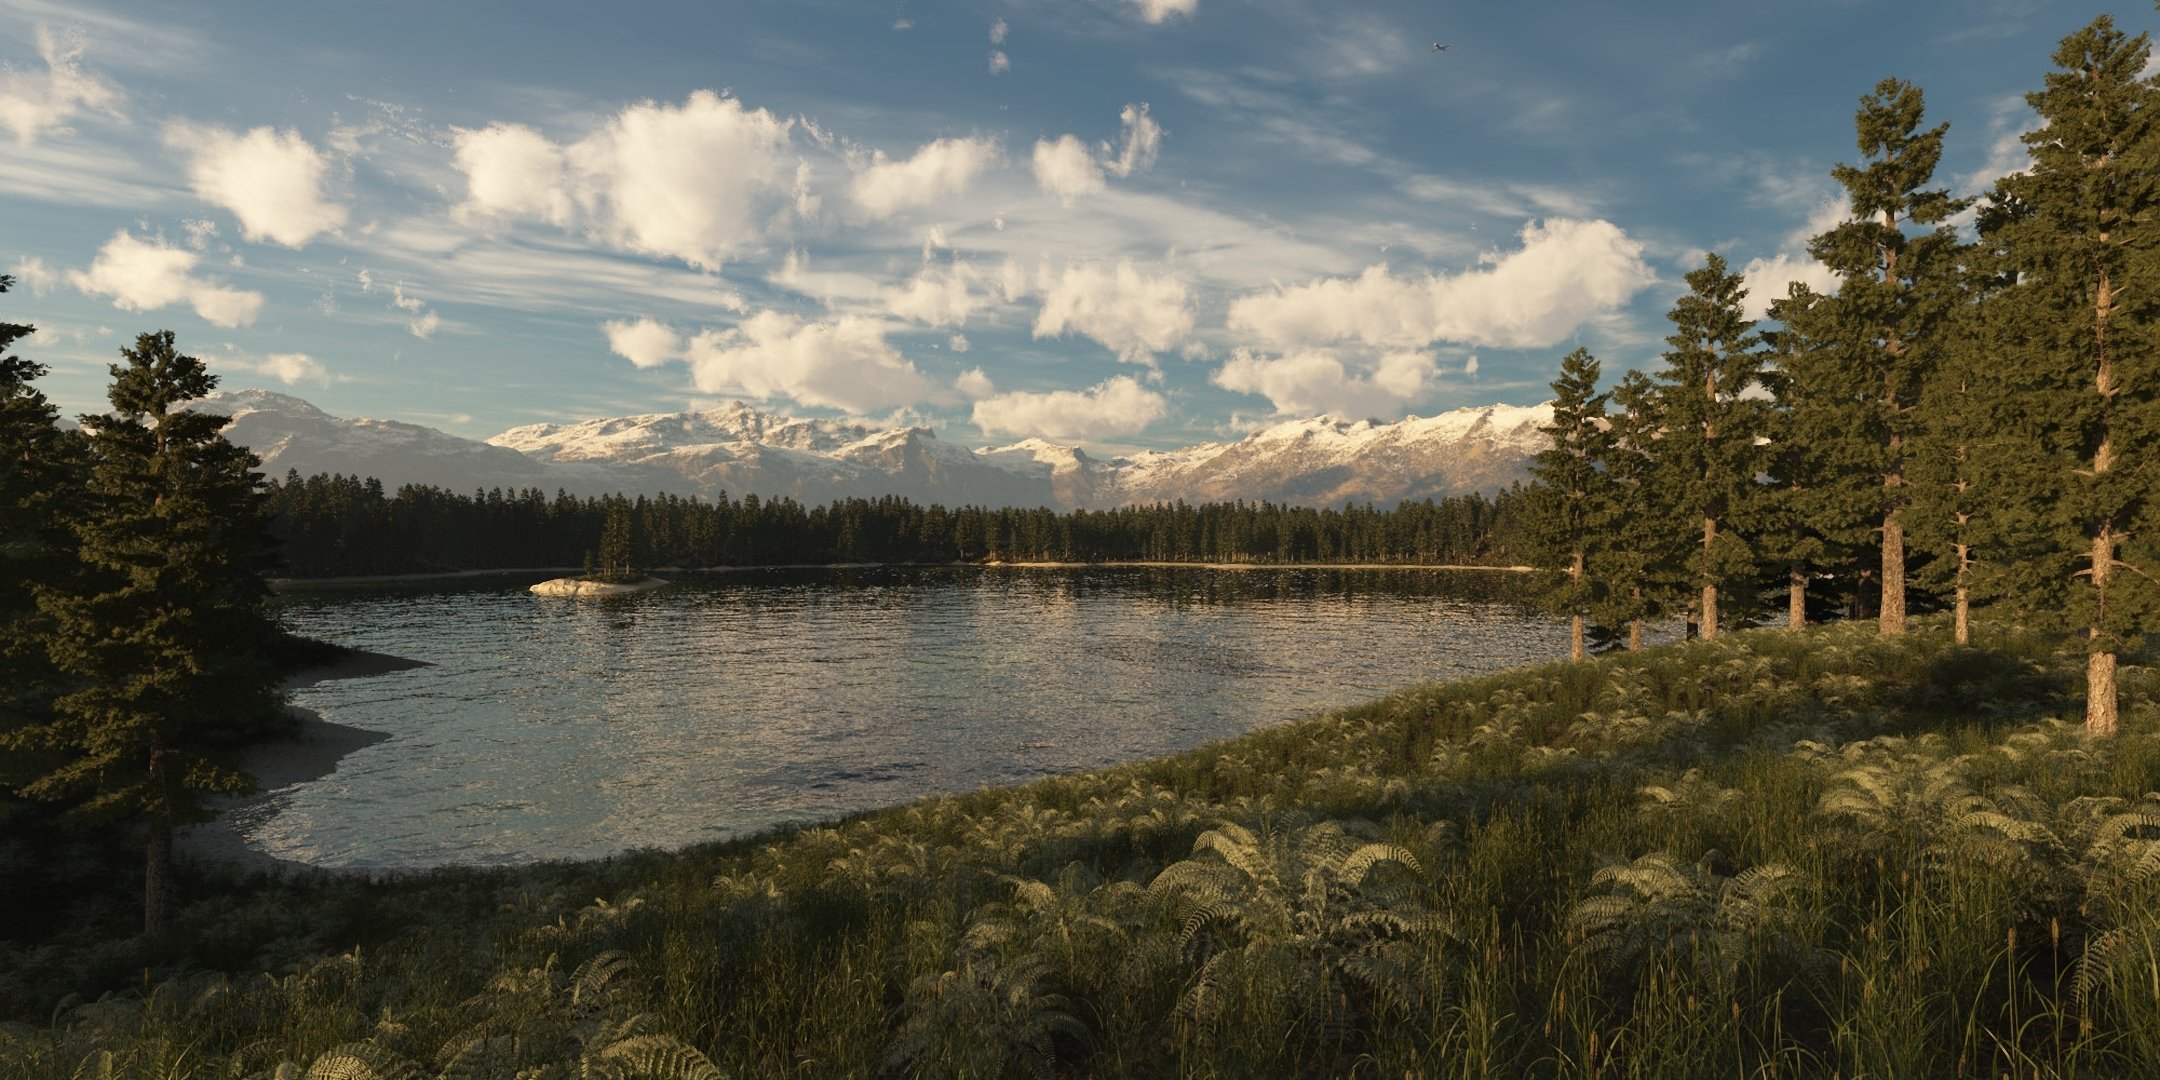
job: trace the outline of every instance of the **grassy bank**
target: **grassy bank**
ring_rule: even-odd
[[[0,973],[61,972],[122,987],[99,1001],[50,1003],[0,1029],[0,1074],[149,1075],[508,1075],[525,1066],[628,1075],[1577,1076],[2160,1075],[2160,703],[2160,680],[2144,666],[2125,670],[2125,737],[2095,745],[2064,724],[2082,660],[2038,639],[2000,638],[1960,651],[1934,628],[1887,642],[1856,626],[1769,632],[1431,687],[1159,761],[912,806],[750,843],[518,871],[441,873],[378,882],[314,875],[195,882],[185,945],[15,948]]]

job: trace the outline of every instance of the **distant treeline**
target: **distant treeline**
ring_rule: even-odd
[[[378,480],[325,474],[304,478],[294,472],[266,486],[274,533],[283,541],[283,573],[314,577],[561,566],[701,567],[843,562],[1050,561],[1192,561],[1196,562],[1474,564],[1511,563],[1511,529],[1521,497],[1516,491],[1410,502],[1385,510],[1368,505],[1318,509],[1265,502],[1143,505],[1103,511],[925,506],[897,497],[847,499],[811,508],[788,498],[581,497],[532,489],[459,494],[431,486],[405,485],[390,493]]]

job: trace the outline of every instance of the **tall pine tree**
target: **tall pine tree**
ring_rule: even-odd
[[[1630,370],[1609,396],[1615,409],[1609,418],[1606,479],[1616,514],[1599,543],[1590,548],[1590,577],[1601,585],[1593,614],[1600,625],[1614,632],[1625,626],[1629,650],[1642,648],[1644,621],[1661,618],[1681,606],[1687,543],[1668,526],[1675,513],[1670,491],[1660,484],[1659,454],[1663,422],[1657,385],[1639,371]]]
[[[1700,537],[1689,557],[1688,572],[1702,638],[1714,638],[1719,631],[1721,606],[1746,611],[1748,590],[1754,575],[1754,552],[1738,528],[1758,506],[1757,476],[1763,456],[1756,442],[1766,428],[1768,400],[1745,393],[1761,378],[1764,358],[1760,336],[1741,308],[1745,292],[1740,274],[1729,272],[1724,259],[1712,252],[1704,266],[1685,275],[1690,291],[1674,303],[1665,369],[1657,374],[1659,419],[1656,482],[1676,512],[1672,523]]]
[[[1563,359],[1560,376],[1551,383],[1554,394],[1552,423],[1542,429],[1552,444],[1534,456],[1530,469],[1533,484],[1523,535],[1533,562],[1554,570],[1540,591],[1544,607],[1570,618],[1570,659],[1585,658],[1585,621],[1598,602],[1597,583],[1589,571],[1590,550],[1615,516],[1611,488],[1605,472],[1612,448],[1605,408],[1608,396],[1598,392],[1599,362],[1587,350],[1578,348]]]
[[[2150,55],[2146,35],[2126,36],[2104,15],[2062,42],[2042,90],[2026,95],[2042,125],[2025,135],[2030,168],[1999,180],[1981,228],[2018,284],[1991,299],[2013,336],[2005,343],[2021,450],[2004,457],[2002,503],[2023,515],[2009,532],[2026,540],[2024,550],[2005,551],[2003,580],[2016,607],[2032,620],[2058,623],[2081,633],[2088,652],[2086,730],[2107,737],[2117,731],[2116,656],[2160,607],[2152,566],[2131,545],[2149,525],[2160,435],[2159,276],[2154,265],[2160,230],[2160,157],[2156,154],[2154,85],[2140,75]]]
[[[1918,86],[1887,78],[1861,99],[1855,121],[1858,147],[1868,160],[1863,166],[1838,165],[1831,174],[1847,191],[1851,218],[1814,238],[1809,249],[1840,281],[1834,295],[1797,294],[1779,304],[1775,315],[1798,335],[1785,376],[1798,403],[1792,435],[1817,454],[1842,463],[1819,488],[1831,520],[1861,520],[1880,537],[1880,631],[1902,633],[1906,619],[1906,511],[1912,442],[1918,431],[1921,390],[1937,358],[1941,323],[1955,305],[1958,242],[1953,231],[1939,224],[1966,204],[1928,186],[1941,156],[1946,123],[1923,130],[1924,98]],[[1936,227],[1908,236],[1909,227]]]
[[[146,835],[144,933],[155,937],[169,931],[174,913],[172,843],[174,828],[209,817],[202,796],[251,789],[252,779],[229,763],[228,751],[281,721],[280,697],[266,648],[276,631],[265,610],[264,571],[273,546],[261,512],[257,458],[219,435],[229,418],[181,408],[216,385],[199,360],[177,352],[171,332],[141,335],[112,370],[111,413],[80,417],[89,434],[88,501],[73,523],[82,570],[77,580],[39,586],[38,605],[51,620],[49,654],[66,682],[48,721],[27,730],[37,744],[62,756],[52,768],[20,788],[26,796],[67,802],[77,817],[139,820]]]
[[[32,583],[65,577],[73,546],[64,522],[65,500],[75,486],[76,440],[57,426],[58,412],[32,384],[48,368],[10,352],[17,342],[35,332],[29,324],[0,323],[0,747],[11,751],[0,765],[0,785],[34,776],[36,764],[25,756],[25,728],[47,720],[57,683],[44,645],[50,628],[36,607]],[[14,279],[0,274],[0,294],[11,288]]]

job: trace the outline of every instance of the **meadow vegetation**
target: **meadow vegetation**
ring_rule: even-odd
[[[1983,633],[1962,648],[1934,616],[1895,637],[1866,624],[1764,631],[1433,686],[1153,762],[954,797],[736,843],[594,863],[380,878],[310,873],[227,882],[179,917],[191,961],[174,969],[117,933],[90,947],[11,945],[0,963],[13,1022],[0,1027],[0,1071],[25,1076],[1478,1076],[2101,1076],[2160,1075],[2160,676],[2127,664],[2121,737],[2094,741],[2079,730],[2083,651],[2061,638]],[[86,993],[53,1001],[69,979]]]

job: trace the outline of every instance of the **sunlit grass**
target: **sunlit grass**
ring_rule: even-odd
[[[33,1076],[465,1075],[898,1076],[1998,1076],[2160,1076],[2160,680],[2142,666],[2124,672],[2126,731],[2118,743],[2091,743],[2069,722],[2081,659],[2040,638],[2002,635],[1963,650],[1929,625],[1887,641],[1867,626],[1768,632],[1433,686],[1153,762],[912,805],[752,842],[579,865],[426,876],[362,886],[322,877],[240,883],[188,912],[188,929],[225,973],[164,969],[0,1028],[0,1072]],[[71,970],[68,955],[7,956],[18,980]]]

